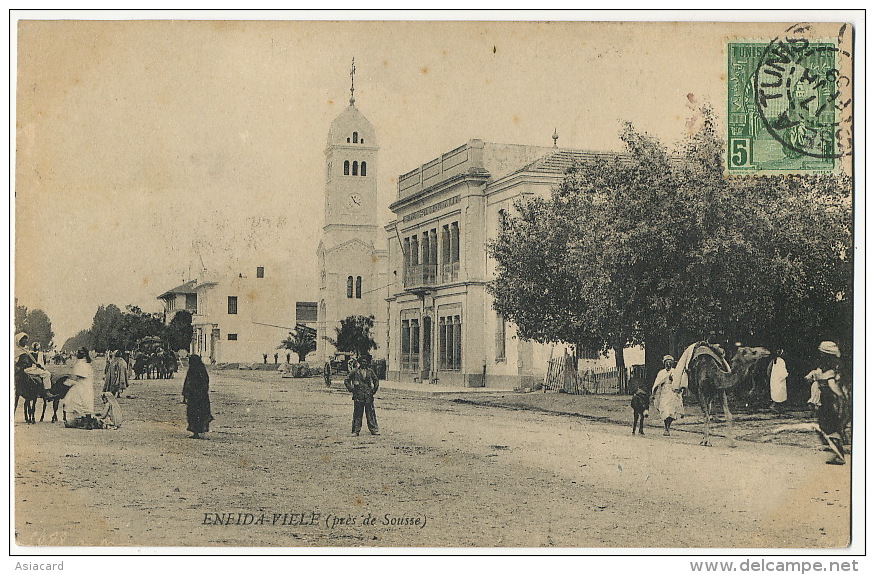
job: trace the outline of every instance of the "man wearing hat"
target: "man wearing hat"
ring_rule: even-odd
[[[26,349],[28,343],[29,337],[25,332],[21,332],[15,335],[15,342],[16,346],[14,356],[15,368],[23,371],[27,374],[39,378],[43,383],[45,396],[49,401],[56,398],[50,391],[52,386],[51,373],[38,361],[37,357],[38,344],[34,343],[35,351],[31,352]]]
[[[683,389],[675,379],[672,372],[675,365],[675,361],[672,355],[664,355],[663,360],[663,368],[657,375],[652,390],[652,397],[651,404],[656,407],[664,421],[664,435],[669,437],[671,423],[675,420],[683,417],[684,411],[682,394]]]
[[[842,466],[845,462],[843,446],[845,435],[845,429],[850,422],[851,415],[850,402],[850,390],[842,378],[840,359],[841,355],[838,345],[831,341],[822,341],[818,347],[819,357],[819,366],[804,377],[812,383],[812,396],[809,401],[816,409],[819,430],[823,440],[836,455],[826,463]]]
[[[349,375],[344,382],[348,391],[352,393],[352,398],[354,402],[354,409],[352,425],[352,436],[358,436],[362,426],[362,418],[363,412],[366,417],[368,428],[372,435],[379,435],[379,431],[374,406],[374,396],[379,387],[379,381],[375,373],[370,367],[370,355],[364,355],[358,358],[357,366],[350,370]]]

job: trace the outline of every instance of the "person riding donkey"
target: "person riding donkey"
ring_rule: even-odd
[[[28,375],[40,379],[43,386],[43,396],[48,400],[52,400],[57,397],[51,392],[52,383],[51,374],[38,359],[39,355],[39,344],[35,341],[33,351],[28,351],[26,347],[28,343],[29,337],[27,333],[21,332],[15,335],[15,343],[16,345],[14,358],[15,364],[15,368],[21,370]]]

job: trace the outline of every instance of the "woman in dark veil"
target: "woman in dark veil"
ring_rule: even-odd
[[[184,381],[183,394],[187,407],[188,431],[193,433],[192,438],[199,439],[201,434],[209,431],[209,424],[213,419],[211,413],[209,395],[209,377],[200,355],[189,355],[189,367]]]

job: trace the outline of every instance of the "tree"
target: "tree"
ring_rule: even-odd
[[[14,327],[16,333],[21,332],[26,332],[27,316],[28,311],[26,307],[18,305],[16,297],[15,301],[14,318]]]
[[[628,153],[574,166],[550,198],[517,203],[518,217],[509,219],[506,227],[489,246],[489,253],[497,262],[497,278],[489,288],[494,298],[494,308],[517,325],[520,337],[543,342],[561,341],[605,351],[613,349],[620,378],[625,378],[624,348],[643,341],[641,315],[647,296],[663,274],[659,262],[664,259],[660,248],[664,243],[663,216],[674,187],[668,153],[656,140],[637,132],[628,123],[620,134]]]
[[[94,349],[93,341],[90,330],[86,329],[87,330],[82,330],[72,337],[68,338],[64,343],[61,349],[68,352],[74,352],[82,348],[90,349]]]
[[[122,315],[118,345],[112,349],[133,349],[141,339],[148,337],[157,337],[163,342],[165,349],[170,348],[167,339],[166,327],[163,322],[161,314],[144,312],[138,306],[126,305],[126,311]],[[190,337],[184,346],[190,342]]]
[[[49,350],[54,348],[53,338],[55,334],[52,330],[52,326],[51,321],[45,312],[40,309],[28,310],[27,307],[18,305],[16,300],[14,316],[14,326],[16,332],[24,332],[28,334],[30,343],[39,343],[43,350]]]
[[[281,342],[280,348],[288,349],[297,354],[300,363],[305,362],[308,354],[316,349],[316,342],[315,335],[312,330],[302,329],[299,325],[294,332],[289,332],[289,336]]]
[[[27,320],[27,331],[31,342],[38,342],[43,350],[50,350],[54,346],[53,341],[54,333],[52,329],[51,321],[45,312],[40,309],[34,309],[29,312]]]
[[[722,139],[718,138],[708,113],[703,128],[691,137],[684,148],[685,162],[676,174],[679,201],[675,204],[677,227],[684,250],[678,254],[678,273],[672,278],[672,296],[664,299],[662,323],[690,331],[723,333],[726,340],[759,343],[773,348],[782,347],[797,357],[809,355],[820,339],[836,339],[848,353],[852,326],[853,249],[852,220],[852,185],[849,177],[836,175],[775,176],[769,177],[725,177]]]
[[[374,325],[374,316],[367,316],[355,315],[343,319],[340,323],[340,327],[335,327],[336,335],[335,339],[324,337],[328,342],[335,346],[336,349],[341,352],[350,352],[359,357],[369,354],[370,350],[378,348],[378,345],[371,336],[370,332]]]
[[[102,353],[108,350],[133,349],[142,338],[153,336],[167,341],[168,332],[159,314],[143,312],[139,307],[132,305],[127,305],[123,313],[114,303],[106,306],[101,305],[95,314],[90,331],[92,340],[95,350]]]
[[[176,311],[176,313],[167,326],[165,330],[165,336],[172,350],[188,349],[190,347],[193,335],[192,318],[192,314],[185,310]]]
[[[110,304],[106,306],[100,305],[93,318],[91,330],[92,342],[96,351],[100,353],[113,349],[118,349],[122,343],[121,338],[123,317],[121,311],[115,304]]]
[[[715,332],[726,340],[812,350],[819,338],[850,342],[852,315],[852,222],[851,181],[843,176],[727,177],[723,172],[723,142],[717,137],[710,111],[705,109],[703,127],[692,135],[677,154],[670,155],[666,147],[627,124],[620,133],[628,152],[613,159],[576,165],[549,198],[517,203],[517,212],[488,248],[497,265],[497,277],[490,287],[495,309],[517,324],[519,336],[542,342],[593,343],[602,350],[614,349],[620,369],[623,346],[635,343],[649,343],[673,333],[702,339]]]

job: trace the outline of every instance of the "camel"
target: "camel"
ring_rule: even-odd
[[[770,356],[770,351],[762,347],[740,347],[730,363],[730,371],[726,372],[720,366],[716,357],[708,352],[711,347],[699,343],[687,368],[689,390],[696,395],[702,408],[704,416],[704,436],[699,445],[710,446],[710,426],[714,400],[722,394],[723,408],[729,427],[730,446],[734,446],[735,439],[732,414],[729,409],[727,393],[747,377],[752,366],[759,360]],[[702,350],[703,345],[708,349]]]

